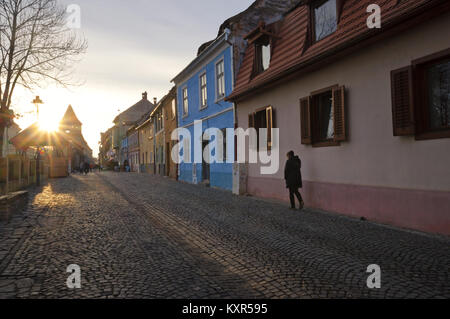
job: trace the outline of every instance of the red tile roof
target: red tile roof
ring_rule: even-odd
[[[430,17],[444,12],[450,9],[450,1],[444,0],[341,0],[342,9],[336,32],[321,41],[309,45],[308,35],[309,13],[309,5],[305,4],[300,5],[285,16],[282,20],[267,27],[271,32],[275,32],[278,37],[273,41],[272,58],[269,68],[264,72],[252,78],[252,74],[255,50],[252,44],[248,45],[236,82],[235,89],[226,100],[237,101],[257,92],[261,89],[284,80],[290,75],[297,75],[321,66],[328,62],[330,58],[338,58],[340,54],[345,54],[365,44],[378,39],[383,36],[387,36],[391,31],[400,31],[408,27],[410,23],[417,23],[416,18]],[[382,29],[369,29],[366,22],[369,15],[366,8],[371,4],[377,4],[382,8]]]

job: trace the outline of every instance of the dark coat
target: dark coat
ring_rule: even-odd
[[[294,157],[288,160],[287,161],[285,167],[285,173],[286,187],[289,188],[302,188],[301,162],[300,158],[298,156],[294,156]]]

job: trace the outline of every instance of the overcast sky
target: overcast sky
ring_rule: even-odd
[[[149,99],[164,97],[172,85],[169,81],[194,58],[198,48],[202,43],[214,39],[222,22],[245,9],[254,1],[250,0],[195,0],[191,1],[179,0],[60,0],[62,5],[77,4],[81,9],[81,31],[89,42],[89,48],[81,63],[77,66],[76,79],[83,82],[83,86],[73,87],[69,90],[52,86],[37,89],[33,92],[17,91],[14,101],[13,109],[25,116],[17,122],[23,128],[34,122],[36,118],[32,112],[33,108],[30,102],[34,95],[40,95],[45,104],[41,108],[41,116],[51,117],[56,120],[60,119],[68,105],[71,104],[82,123],[84,136],[97,157],[100,133],[112,126],[112,122],[119,110],[123,111],[141,99],[141,92],[148,91]]]

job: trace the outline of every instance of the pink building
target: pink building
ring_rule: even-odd
[[[406,228],[450,235],[450,38],[447,34],[450,29],[450,2],[440,0],[380,1],[314,0],[303,2],[279,21],[269,25],[262,24],[247,36],[248,46],[236,83],[234,92],[227,98],[236,104],[238,127],[280,127],[280,169],[276,175],[260,175],[259,164],[251,164],[247,171],[246,189],[249,194],[288,200],[284,182],[283,167],[288,150],[293,150],[302,158],[304,186],[302,192],[307,206]],[[379,3],[382,28],[368,28],[367,19],[375,27],[377,21],[372,19],[374,11],[368,13],[368,6]]]

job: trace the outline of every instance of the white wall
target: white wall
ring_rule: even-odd
[[[280,171],[274,176],[264,176],[282,179],[286,152],[292,149],[301,156],[303,163],[303,178],[308,181],[404,188],[410,189],[450,191],[450,139],[442,139],[417,141],[412,137],[394,137],[392,126],[391,89],[390,71],[409,65],[412,60],[450,48],[450,37],[445,35],[450,29],[450,15],[447,14],[394,37],[364,49],[320,70],[267,90],[255,96],[237,104],[238,126],[248,128],[248,114],[257,108],[272,104],[276,112],[276,124],[280,128]],[[349,129],[349,140],[338,147],[315,148],[301,145],[299,99],[308,95],[312,92],[336,84],[345,85],[348,91],[347,106]],[[249,177],[259,177],[259,168],[251,165]]]

